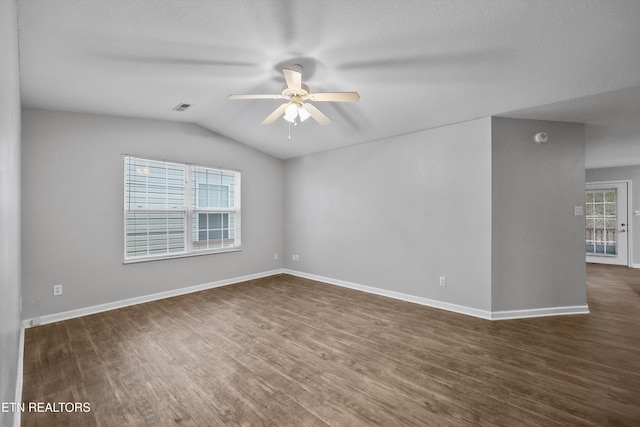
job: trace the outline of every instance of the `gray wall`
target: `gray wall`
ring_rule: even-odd
[[[19,356],[19,339],[21,326],[20,307],[21,280],[20,273],[20,99],[16,4],[14,0],[1,0],[0,5],[0,192],[0,402],[14,402],[15,398]],[[9,412],[0,412],[0,426],[12,426],[14,414]]]
[[[359,284],[484,310],[490,310],[491,226],[491,162],[490,119],[486,118],[289,160],[285,164],[285,267],[295,270]],[[447,287],[439,286],[438,279],[441,274],[447,277]],[[291,254],[299,254],[298,262],[291,260]]]
[[[593,169],[640,165],[640,130],[621,127],[616,127],[592,125],[587,124],[585,127],[585,166],[587,170]]]
[[[586,286],[584,248],[584,216],[574,216],[574,206],[584,206],[584,126],[580,124],[499,118],[492,118],[492,125],[492,306],[494,311],[581,305],[586,304]],[[536,144],[532,138],[539,130],[550,134],[550,141],[544,144]]]
[[[632,210],[640,210],[640,166],[626,166],[620,167],[589,169],[586,172],[586,182],[619,180],[632,180],[632,191],[631,196]],[[629,219],[632,227],[632,247],[634,247],[632,263],[635,265],[640,265],[640,223],[635,219],[639,218],[632,215]]]
[[[274,260],[274,253],[282,253],[283,223],[282,162],[248,147],[226,139],[194,125],[160,121],[26,109],[23,113],[23,271],[24,319],[121,300],[281,268],[283,259]],[[242,170],[242,252],[237,252],[123,265],[123,153]],[[63,296],[52,297],[52,284],[63,284]]]
[[[285,267],[306,273],[489,311],[504,311],[586,305],[586,286],[583,233],[584,217],[574,215],[574,207],[584,204],[584,126],[579,124],[496,118],[487,118],[289,160],[285,164]],[[551,142],[541,145],[533,142],[533,135],[541,130],[551,133]],[[447,276],[447,287],[438,286],[439,275]],[[291,260],[293,254],[299,255],[300,261]]]
[[[283,162],[193,125],[156,121],[27,109],[23,111],[23,269],[24,319],[285,267],[307,273],[487,311],[584,305],[586,297],[582,218],[573,216],[573,207],[584,204],[584,127],[574,124],[495,118],[486,118],[298,158]],[[243,170],[243,252],[124,265],[122,261],[122,153],[134,154]],[[551,134],[552,142],[540,146],[532,141],[533,133],[543,129]],[[62,297],[51,296],[54,282],[65,285]],[[447,276],[447,287],[438,286],[438,276]],[[291,254],[299,254],[300,261],[291,261]]]

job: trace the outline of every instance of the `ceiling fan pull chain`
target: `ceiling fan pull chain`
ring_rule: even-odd
[[[288,122],[288,132],[289,130],[288,138],[290,142],[291,140],[291,124],[292,123]]]

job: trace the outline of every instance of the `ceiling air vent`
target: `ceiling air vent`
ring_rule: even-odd
[[[192,104],[180,103],[175,107],[171,110],[178,111],[184,111],[188,109],[191,105]]]

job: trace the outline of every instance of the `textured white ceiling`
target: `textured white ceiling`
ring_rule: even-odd
[[[583,98],[598,105],[586,108],[583,102],[565,104],[543,118],[590,122],[603,126],[625,127],[639,124],[638,101],[622,99],[629,93],[640,94],[640,0],[463,1],[459,0],[327,0],[321,1],[205,0],[18,0],[20,53],[23,106],[30,107],[191,122],[278,157],[287,158],[491,115],[544,116],[535,107]],[[359,91],[362,100],[354,104],[315,103],[334,122],[325,128],[310,120],[292,129],[290,142],[285,120],[266,126],[260,123],[280,102],[271,100],[228,101],[229,93],[280,93],[283,80],[280,68],[298,62],[304,66],[303,80],[314,91]],[[194,105],[183,113],[170,110],[180,102]]]

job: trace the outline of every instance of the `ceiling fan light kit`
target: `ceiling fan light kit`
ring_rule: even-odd
[[[295,125],[305,121],[311,116],[317,122],[322,125],[329,125],[331,121],[328,117],[312,104],[308,101],[319,102],[356,102],[360,99],[360,95],[356,92],[331,92],[311,93],[309,87],[302,83],[302,73],[303,67],[297,63],[287,68],[282,69],[285,81],[285,86],[280,94],[233,94],[228,96],[229,99],[283,99],[287,101],[278,107],[268,116],[263,120],[262,124],[269,124],[273,123],[282,116],[286,121]]]
[[[300,123],[306,121],[311,115],[303,106],[291,103],[286,105],[288,105],[285,111],[283,118],[287,121],[295,125],[299,122],[295,122],[297,117]]]

